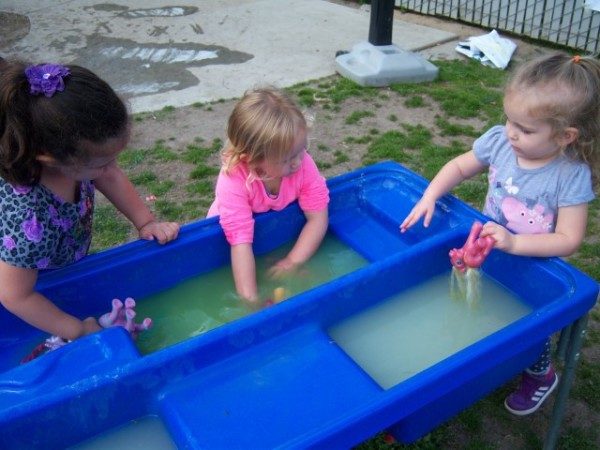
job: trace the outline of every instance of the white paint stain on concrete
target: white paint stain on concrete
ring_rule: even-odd
[[[170,48],[142,47],[107,46],[100,51],[101,55],[109,58],[132,59],[148,62],[159,63],[157,62],[168,63],[188,63],[200,61],[208,59],[215,59],[219,56],[217,51]]]
[[[120,15],[129,18],[156,17],[179,17],[191,14],[197,11],[197,8],[187,7],[189,8],[181,7],[167,7],[163,8],[139,9],[126,11]]]

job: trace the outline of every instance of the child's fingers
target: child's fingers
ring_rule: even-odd
[[[178,235],[179,231],[179,224],[172,222],[162,223],[162,230],[164,233],[164,238],[161,242],[159,239],[160,244],[165,243],[175,239]]]
[[[404,221],[399,225],[400,230],[402,233],[406,231],[412,224],[408,217],[404,219]]]
[[[480,233],[480,237],[483,237],[492,236],[497,232],[497,228],[495,223],[490,221],[488,221],[483,227]]]
[[[495,224],[496,223],[492,221],[488,221],[483,225],[482,230],[493,228]]]
[[[427,228],[429,226],[433,216],[433,212],[435,212],[431,209],[427,209],[425,212],[425,218],[424,216],[423,226]]]
[[[289,271],[289,269],[284,268],[286,267],[278,266],[277,265],[272,267],[268,270],[268,276],[272,279],[280,279],[284,277]]]
[[[400,228],[401,232],[404,232],[409,228],[415,224],[419,217],[415,210],[413,209],[400,225]]]
[[[140,228],[138,233],[140,238],[146,240],[154,240],[154,227],[155,223],[151,221],[151,223],[145,225],[141,228]]]
[[[168,228],[164,227],[162,227],[155,235],[155,236],[160,244],[164,244],[172,240],[173,240],[173,234]]]
[[[268,274],[269,274],[271,278],[279,279],[292,272],[295,271],[298,265],[289,260],[285,258],[279,261],[268,270]]]
[[[423,223],[424,227],[428,227],[432,219],[433,215],[433,210],[429,208],[424,208],[417,206],[411,212],[403,222],[400,226],[401,232],[404,232],[415,224],[423,217],[424,219]]]
[[[489,222],[484,225],[480,234],[480,237],[491,237],[494,241],[494,248],[505,251],[509,251],[513,244],[512,234],[509,230],[502,226],[494,222]]]
[[[404,231],[408,230],[411,227],[416,223],[417,219],[413,217],[414,218],[412,218],[404,223],[401,227],[401,230]]]
[[[268,270],[268,275],[270,278],[274,278],[276,279],[281,277],[283,273],[283,270],[280,268],[276,266],[272,267]]]
[[[141,239],[148,240],[154,240],[154,236],[152,232],[148,232],[144,231],[139,233]]]
[[[175,239],[178,235],[180,229],[180,225],[178,223],[174,222],[167,222],[166,224],[168,232],[168,236],[169,240],[171,240]]]
[[[170,241],[175,239],[178,235],[179,231],[179,224],[174,222],[163,222],[152,224],[143,228],[140,233],[140,238],[148,240],[152,240],[156,239],[160,244],[164,244]]]

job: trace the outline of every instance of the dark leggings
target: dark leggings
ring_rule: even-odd
[[[537,375],[547,374],[551,363],[551,340],[552,339],[548,338],[544,346],[544,348],[537,361],[527,369],[528,372]]]

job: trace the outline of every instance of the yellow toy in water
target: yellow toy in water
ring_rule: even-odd
[[[452,298],[466,300],[469,305],[473,305],[481,299],[480,277],[479,268],[483,263],[485,259],[491,251],[495,243],[494,239],[488,236],[484,237],[479,237],[483,226],[482,222],[475,221],[472,226],[470,233],[463,247],[450,250],[449,254],[452,265],[451,286],[451,294]]]
[[[287,298],[288,296],[285,288],[280,286],[280,287],[275,288],[273,292],[273,302],[275,303],[279,303]]]
[[[271,306],[273,305],[281,302],[289,297],[289,292],[283,287],[282,286],[275,288],[273,291],[273,296],[265,301],[265,306]]]

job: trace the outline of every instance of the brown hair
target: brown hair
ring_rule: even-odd
[[[32,95],[24,70],[29,66],[20,61],[0,61],[0,176],[8,182],[18,185],[31,185],[38,182],[41,174],[41,166],[36,157],[42,153],[51,156],[60,162],[85,161],[94,155],[88,155],[80,144],[84,140],[100,144],[111,138],[118,137],[127,132],[128,126],[128,118],[127,109],[123,102],[108,84],[89,70],[75,65],[66,66],[71,74],[64,77],[65,89],[49,97],[42,95]]]
[[[569,156],[587,162],[597,180],[598,174],[600,135],[600,63],[596,58],[579,56],[573,57],[564,53],[554,53],[526,63],[517,70],[507,85],[506,94],[516,94],[532,100],[528,104],[530,114],[551,124],[554,130],[558,132],[568,127],[574,127],[579,131],[578,137],[566,151]]]
[[[292,100],[280,91],[273,88],[262,88],[246,92],[242,98],[235,106],[229,118],[227,132],[228,139],[223,150],[224,167],[227,172],[242,161],[251,166],[266,160],[276,161],[280,160],[289,153],[298,134],[307,129],[307,123],[305,117]]]

